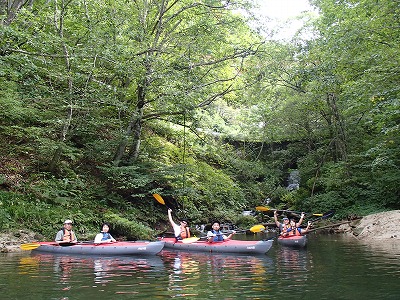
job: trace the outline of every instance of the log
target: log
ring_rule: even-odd
[[[345,221],[337,223],[336,223],[320,227],[309,230],[307,233],[314,232],[314,231],[326,228],[330,228],[339,226],[343,224],[347,224],[352,222],[350,221]]]

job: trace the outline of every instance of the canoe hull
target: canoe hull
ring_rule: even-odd
[[[301,236],[297,236],[283,237],[278,237],[278,239],[277,240],[280,245],[291,247],[306,247],[307,243],[307,236],[305,235]]]
[[[162,241],[151,242],[143,241],[131,242],[126,242],[106,243],[102,244],[86,243],[79,243],[75,245],[69,246],[61,246],[56,243],[52,242],[41,242],[39,247],[31,251],[38,252],[43,252],[61,254],[70,254],[93,255],[154,255],[160,252],[163,248],[165,243]]]
[[[251,241],[231,240],[220,242],[209,243],[205,241],[200,241],[189,243],[175,242],[175,238],[164,238],[163,240],[165,243],[165,248],[180,250],[202,252],[229,253],[257,254],[263,254],[267,253],[273,244],[273,240],[261,241]]]

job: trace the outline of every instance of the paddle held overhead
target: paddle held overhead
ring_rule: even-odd
[[[302,212],[298,211],[284,210],[280,210],[268,207],[269,206],[257,206],[256,209],[258,211],[262,211],[264,212],[269,211],[273,211],[284,212],[300,214]],[[307,215],[317,216],[319,217],[324,215],[321,213],[304,213]]]

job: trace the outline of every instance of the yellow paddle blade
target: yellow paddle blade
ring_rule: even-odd
[[[324,216],[324,214],[316,213],[318,214],[311,214],[314,216]]]
[[[201,238],[195,237],[189,237],[191,238],[186,238],[181,240],[183,244],[184,243],[193,243],[199,240]]]
[[[157,194],[153,194],[153,197],[161,204],[165,205],[165,201],[164,200],[161,196],[162,195]]]
[[[265,226],[264,226],[260,224],[261,225],[254,225],[254,226],[250,228],[250,231],[254,233],[264,231],[266,229]]]
[[[28,243],[20,245],[20,248],[23,250],[32,250],[37,248],[40,247],[40,244],[36,243]]]
[[[263,206],[257,206],[256,209],[258,211],[268,211],[271,209],[269,207]]]

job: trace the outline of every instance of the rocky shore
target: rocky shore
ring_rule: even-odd
[[[391,240],[400,242],[400,229],[398,225],[400,224],[400,210],[394,210],[385,212],[368,215],[358,220],[353,221],[347,224],[339,226],[338,230],[344,233],[349,236],[354,237],[359,240],[366,241],[366,242],[373,241],[386,241]]]
[[[17,230],[9,232],[3,232],[0,237],[0,252],[2,253],[17,252],[22,251],[19,246],[24,243],[28,243],[40,240],[43,240],[43,237],[31,231],[20,229],[22,230]]]
[[[400,224],[400,210],[394,210],[385,212],[369,215],[357,220],[354,220],[341,225],[337,228],[336,232],[356,239],[363,242],[379,244],[381,242],[391,242],[389,243],[399,245],[400,241],[400,229],[398,225]],[[16,230],[11,232],[2,233],[0,239],[0,252],[4,253],[17,252],[21,251],[20,244],[34,242],[44,238],[31,231],[25,230]]]

